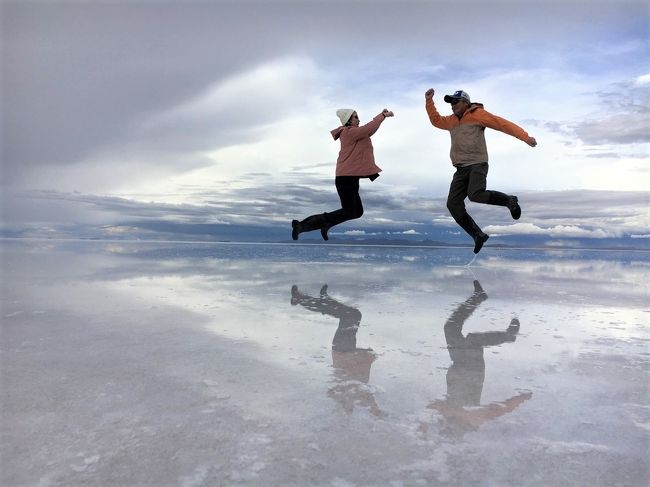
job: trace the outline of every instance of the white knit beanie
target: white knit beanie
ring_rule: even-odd
[[[342,125],[345,125],[349,120],[352,115],[355,111],[354,109],[337,109],[336,114],[340,120]]]

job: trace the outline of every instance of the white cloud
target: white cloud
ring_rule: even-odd
[[[635,86],[644,86],[650,84],[650,74],[646,74],[639,76],[635,81]]]
[[[483,17],[488,42],[478,46],[472,38],[453,39],[457,6],[454,2],[378,3],[372,25],[364,22],[368,6],[352,2],[344,19],[325,2],[309,2],[297,10],[293,2],[255,2],[257,17],[248,16],[234,3],[225,9],[219,2],[169,11],[170,4],[149,9],[120,2],[97,9],[83,3],[53,8],[44,15],[41,4],[12,2],[6,10],[2,67],[7,74],[7,107],[2,113],[7,148],[3,148],[3,183],[20,180],[21,187],[123,196],[134,203],[187,204],[223,209],[230,217],[280,219],[290,212],[333,209],[339,202],[332,182],[338,147],[328,133],[336,125],[335,108],[353,105],[366,121],[385,106],[396,111],[373,138],[377,163],[385,170],[378,182],[362,186],[362,198],[369,203],[364,223],[398,224],[407,229],[430,220],[456,228],[443,203],[454,170],[449,159],[449,133],[431,127],[424,110],[423,92],[433,85],[441,112],[451,113],[441,99],[444,94],[463,87],[490,111],[518,123],[539,139],[535,150],[506,135],[487,130],[490,169],[487,187],[513,193],[534,190],[648,190],[650,174],[647,168],[647,117],[612,104],[616,93],[629,88],[646,99],[650,76],[645,65],[645,2],[626,2],[624,9],[606,1],[590,7],[591,23],[575,22],[584,17],[584,2],[550,2],[512,9],[512,2],[471,6],[476,16]],[[534,202],[549,213],[533,216],[529,205],[524,210],[532,231],[599,236],[598,232],[646,234],[647,220],[637,208],[615,219],[604,214],[597,198],[581,206],[577,216],[560,204]],[[502,215],[489,207],[485,221],[504,223]],[[88,79],[79,76],[79,59],[88,59]],[[434,12],[440,28],[431,39],[430,16]],[[540,32],[556,42],[539,45]],[[352,43],[344,35],[353,27],[357,36]],[[109,19],[101,15],[105,7],[115,15]],[[540,17],[552,19],[547,23],[529,22]],[[133,21],[116,30],[126,16]],[[154,43],[162,36],[175,42]],[[84,220],[92,205],[84,205]],[[100,51],[111,56],[88,56]]]
[[[305,57],[297,58],[277,58],[233,75],[212,85],[208,89],[182,104],[154,117],[145,126],[163,125],[167,123],[182,127],[184,123],[199,121],[207,125],[214,124],[214,118],[219,119],[216,126],[241,125],[250,129],[262,123],[275,120],[279,117],[283,118],[305,111],[300,100],[313,88],[315,83],[324,75],[319,71],[311,59]]]
[[[567,238],[613,238],[619,236],[614,233],[606,231],[600,228],[594,229],[587,229],[574,225],[557,225],[552,227],[544,228],[531,223],[517,223],[510,225],[492,225],[486,226],[483,230],[489,234],[496,236],[515,235],[547,235],[554,238],[566,237]]]

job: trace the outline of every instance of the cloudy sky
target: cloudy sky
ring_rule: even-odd
[[[2,206],[4,227],[74,223],[107,225],[153,218],[179,222],[275,225],[339,206],[332,178],[338,147],[328,132],[337,126],[336,108],[355,107],[364,123],[386,107],[395,111],[373,138],[377,163],[384,171],[376,182],[361,182],[366,212],[363,219],[341,227],[353,233],[389,225],[413,233],[426,224],[440,224],[456,230],[443,205],[453,170],[449,158],[449,134],[431,126],[424,110],[424,92],[432,86],[441,113],[451,113],[442,96],[462,88],[489,110],[522,126],[539,141],[536,149],[496,131],[487,131],[490,160],[489,187],[520,195],[525,214],[516,225],[500,210],[477,208],[483,223],[500,234],[549,232],[598,236],[650,235],[648,192],[650,185],[650,88],[649,9],[646,1],[354,1],[170,0],[54,1],[4,0],[2,4]]]

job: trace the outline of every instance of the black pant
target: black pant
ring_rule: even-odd
[[[300,223],[303,232],[310,231],[322,228],[329,228],[349,220],[360,218],[364,213],[362,202],[359,195],[359,176],[337,176],[335,179],[335,184],[341,203],[341,208],[332,212],[314,215],[308,217]]]
[[[479,227],[467,212],[464,201],[467,196],[470,201],[479,203],[502,206],[507,206],[509,201],[509,196],[498,191],[486,190],[486,180],[489,166],[487,162],[457,168],[452,180],[447,201],[447,207],[454,220],[473,238],[483,233]]]
[[[349,220],[360,218],[364,212],[362,202],[359,193],[359,185],[360,177],[354,176],[339,176],[335,178],[335,184],[341,203],[341,208],[335,211],[325,214],[326,222],[329,228]]]

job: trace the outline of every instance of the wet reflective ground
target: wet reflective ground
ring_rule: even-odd
[[[185,486],[246,485],[312,486],[549,485],[646,486],[649,472],[650,253],[485,250],[468,270],[469,250],[298,245],[162,244],[103,242],[2,242],[1,427],[1,485],[126,485]]]

